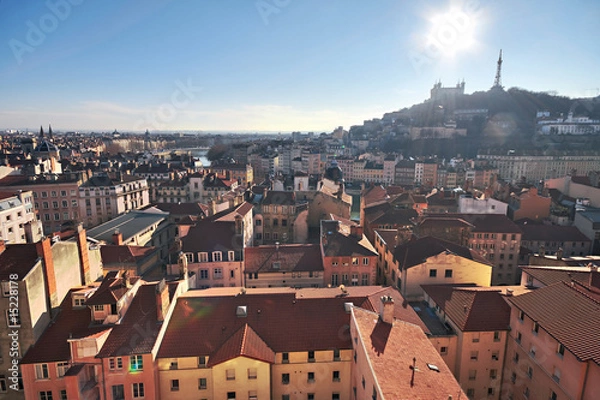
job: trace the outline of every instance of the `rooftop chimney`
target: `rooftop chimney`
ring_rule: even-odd
[[[363,235],[363,227],[358,225],[353,225],[349,228],[351,228],[351,236],[354,237],[358,239],[362,239]]]
[[[123,236],[121,232],[118,229],[113,233],[112,237],[112,241],[114,245],[122,245],[123,243]]]
[[[77,224],[77,244],[80,264],[81,284],[85,285],[92,282],[92,279],[90,273],[90,265],[88,248],[86,231],[83,227],[82,223]]]
[[[37,255],[43,260],[43,269],[46,280],[46,287],[48,298],[50,301],[50,308],[58,307],[60,303],[60,299],[58,299],[57,286],[52,254],[51,241],[50,237],[46,237],[36,244]]]
[[[563,251],[562,247],[559,247],[559,248],[556,253],[556,259],[558,260],[562,260],[563,255]]]
[[[156,287],[156,294],[157,316],[157,321],[164,321],[170,302],[168,286],[163,278]]]
[[[389,295],[385,295],[381,297],[382,307],[382,311],[380,315],[382,321],[388,324],[392,324],[394,319],[394,302],[393,298]]]

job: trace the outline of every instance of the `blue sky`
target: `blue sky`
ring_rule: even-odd
[[[469,0],[461,1],[337,0],[63,0],[30,1],[0,0],[0,128],[35,128],[50,123],[55,130],[172,130],[213,131],[329,131],[340,125],[344,128],[427,99],[432,84],[440,78],[446,87],[464,78],[467,93],[488,89],[493,83],[499,48],[504,52],[502,83],[506,88],[517,86],[536,91],[553,91],[576,98],[600,95],[600,3],[596,0],[563,1]]]

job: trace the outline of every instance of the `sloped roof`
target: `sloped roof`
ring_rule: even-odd
[[[21,361],[22,364],[27,364],[49,362],[67,361],[71,359],[70,346],[67,340],[71,338],[78,339],[105,332],[111,330],[107,326],[97,325],[91,325],[91,313],[89,307],[73,308],[72,303],[72,294],[82,288],[74,288],[66,295],[60,307],[60,312],[54,322],[45,331],[35,345],[28,350]]]
[[[565,282],[559,282],[522,295],[507,298],[507,300],[536,322],[549,334],[561,343],[581,361],[593,360],[596,364],[600,364],[600,307],[600,302],[592,298],[588,291],[578,285],[573,286]]]
[[[313,244],[294,244],[290,245],[266,246],[249,247],[245,249],[245,271],[254,273],[261,272],[277,272],[284,271],[289,272],[296,271],[323,271],[323,266],[321,256],[320,246]],[[273,269],[273,262],[279,262],[281,266],[277,269]]]
[[[321,222],[324,235],[321,239],[324,256],[330,257],[369,256],[374,256],[378,255],[373,246],[363,233],[359,236],[354,236],[350,234],[350,229],[340,222],[336,220],[324,221]]]
[[[157,315],[156,294],[157,284],[153,283],[140,286],[127,311],[120,324],[114,326],[102,348],[95,357],[100,358],[137,354],[149,353],[154,345],[160,326],[158,323]]]
[[[466,221],[474,226],[472,232],[502,233],[515,234],[522,232],[518,225],[511,220],[507,216],[499,214],[470,214],[454,213],[450,215],[446,214],[428,214],[425,218],[441,218],[445,219],[452,217]]]
[[[382,322],[375,313],[357,308],[352,309],[357,328],[357,332],[361,340],[383,396],[388,399],[426,400],[446,400],[452,396],[467,397],[440,355],[420,328],[412,324],[402,321],[394,321],[392,325]],[[428,365],[434,365],[438,370],[431,369]],[[368,393],[370,398],[370,387]]]
[[[207,366],[211,367],[237,357],[242,356],[270,363],[275,363],[275,354],[273,351],[247,323],[240,328],[228,339],[223,344],[210,358]]]
[[[400,268],[405,269],[421,264],[426,260],[443,252],[447,252],[452,253],[464,258],[486,265],[490,265],[489,261],[473,250],[463,246],[437,238],[430,236],[412,240],[396,247],[394,251],[394,258],[400,262]]]
[[[85,301],[86,306],[99,305],[116,304],[117,302],[128,290],[126,281],[128,278],[123,276],[119,271],[109,271],[103,280],[101,284],[95,292]]]
[[[38,256],[35,244],[12,244],[6,246],[5,250],[0,255],[0,279],[4,281],[8,281],[11,274],[17,274],[19,280],[22,280],[31,270],[35,265],[38,259]]]
[[[532,241],[567,242],[588,242],[590,241],[577,227],[573,226],[546,225],[538,224],[531,224],[526,224],[520,225],[520,229],[523,231],[522,240]]]
[[[325,290],[322,294],[311,296],[303,289],[295,291],[288,288],[274,289],[246,289],[245,294],[232,294],[227,287],[217,291],[206,290],[189,292],[179,298],[158,352],[158,358],[185,357],[191,355],[202,355],[215,356],[232,336],[246,325],[253,330],[273,352],[311,351],[352,348],[348,327],[350,315],[345,311],[344,303],[352,303],[357,306],[367,303],[369,296],[381,293],[382,287],[360,287],[361,292],[354,294],[350,287],[345,295],[339,289]],[[236,317],[237,306],[246,306],[247,317]],[[402,301],[400,296],[395,307],[401,307]],[[409,313],[405,309],[400,313]]]
[[[531,276],[536,280],[547,286],[562,282],[569,282],[573,280],[586,284],[589,282],[591,271],[582,271],[581,268],[574,269],[555,267],[536,267],[525,266],[520,267],[524,273]]]
[[[136,263],[143,260],[151,255],[156,251],[155,247],[120,245],[102,245],[100,248],[101,257],[103,264]]]
[[[510,307],[506,302],[500,290],[496,289],[482,288],[474,288],[451,285],[421,285],[423,289],[430,297],[444,312],[447,317],[462,331],[495,331],[508,330],[510,322]]]

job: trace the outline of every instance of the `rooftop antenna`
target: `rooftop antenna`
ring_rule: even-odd
[[[497,63],[497,69],[493,87],[491,88],[494,89],[501,89],[503,88],[501,82],[501,76],[502,56],[502,49],[500,49],[499,57]]]

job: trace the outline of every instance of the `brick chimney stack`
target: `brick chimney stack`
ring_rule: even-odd
[[[89,251],[87,241],[87,237],[86,232],[81,223],[79,223],[76,228],[77,232],[76,236],[80,266],[81,284],[86,285],[92,282],[92,279],[90,274],[90,270]]]
[[[394,302],[393,298],[389,295],[385,295],[381,297],[382,305],[382,310],[380,315],[381,321],[388,324],[392,324],[394,319]]]
[[[358,239],[362,239],[363,235],[363,226],[353,225],[349,228],[351,228],[351,236],[356,238]]]
[[[122,245],[123,243],[123,236],[121,232],[117,229],[113,234],[112,236],[112,240],[113,244],[118,245]]]
[[[59,306],[59,302],[57,290],[57,286],[51,246],[51,239],[48,237],[44,237],[40,242],[36,243],[36,250],[38,255],[43,261],[43,269],[45,277],[47,295],[50,302],[50,306],[53,308]]]

